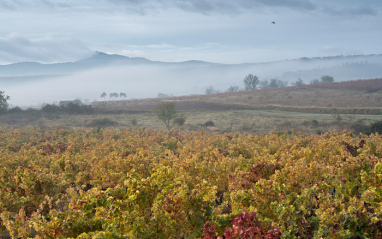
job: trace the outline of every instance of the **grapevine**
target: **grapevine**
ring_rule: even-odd
[[[0,231],[9,233],[13,238],[94,238],[223,238],[334,238],[382,238],[382,140],[379,134],[353,136],[350,132],[330,133],[319,135],[272,133],[261,136],[243,133],[211,134],[202,131],[187,133],[173,131],[165,132],[142,129],[100,130],[39,129],[31,128],[12,130],[0,129]]]

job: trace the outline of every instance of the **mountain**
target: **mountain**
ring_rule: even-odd
[[[70,62],[49,64],[45,64],[34,62],[23,62],[6,65],[0,65],[0,82],[19,81],[25,81],[72,74],[82,72],[109,67],[144,66],[155,66],[175,69],[179,71],[184,71],[191,74],[197,70],[207,70],[212,74],[215,72],[230,72],[234,71],[239,72],[241,77],[245,74],[253,74],[258,76],[263,79],[270,79],[275,78],[286,81],[292,82],[300,78],[308,81],[319,78],[323,75],[332,75],[338,81],[366,78],[377,78],[382,77],[382,54],[376,55],[360,55],[305,58],[273,62],[236,64],[222,64],[193,60],[182,62],[169,62],[151,61],[145,58],[137,57],[130,57],[114,54],[108,54],[101,52],[96,52],[92,57],[74,62]]]
[[[24,76],[47,75],[57,75],[70,74],[82,71],[93,69],[99,67],[104,67],[113,65],[132,64],[149,64],[152,62],[144,58],[130,58],[125,56],[117,55],[111,55],[104,53],[100,52],[96,52],[91,58],[81,60],[74,62],[59,63],[49,64],[44,64],[33,62],[23,62],[6,65],[0,65],[0,77]]]
[[[199,61],[190,61],[171,63],[167,62],[151,61],[145,58],[137,57],[132,58],[125,56],[114,54],[108,54],[101,52],[96,52],[92,57],[74,62],[48,64],[44,64],[35,62],[23,62],[6,65],[0,65],[0,78],[18,77],[16,78],[25,77],[29,78],[32,76],[50,76],[72,74],[77,72],[86,71],[93,69],[112,66],[135,65],[151,65],[168,66],[191,67],[199,67],[209,65],[216,65],[218,64]]]

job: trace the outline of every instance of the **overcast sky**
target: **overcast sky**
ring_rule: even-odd
[[[164,61],[175,61],[198,60],[225,63],[261,62],[310,57],[363,54],[382,54],[382,0],[193,0],[0,0],[0,64],[5,64],[23,61],[36,61],[45,63],[73,61],[88,57],[95,51],[118,54],[134,57],[144,57],[151,60]]]

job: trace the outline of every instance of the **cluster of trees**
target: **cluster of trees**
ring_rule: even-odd
[[[72,101],[61,101],[59,105],[52,104],[48,104],[44,105],[41,109],[41,112],[52,114],[60,113],[79,114],[89,114],[93,112],[93,111],[92,107],[88,105],[84,105],[80,100],[76,100]],[[0,91],[0,113],[18,113],[25,112],[19,107],[17,107],[9,108],[8,99],[9,101],[10,97],[11,96],[5,95],[4,91]],[[28,113],[28,110],[24,111]]]
[[[288,84],[288,82],[275,79],[260,81],[257,76],[252,75],[254,74],[250,74],[246,76],[243,81],[244,85],[244,89],[248,91],[249,90],[261,89],[274,88],[286,87]]]
[[[319,79],[315,79],[310,82],[310,84],[317,84],[330,83],[334,82],[334,78],[332,76],[326,75],[324,77],[323,75],[319,81]]]
[[[41,109],[42,112],[50,114],[66,113],[69,114],[89,114],[93,113],[93,109],[90,105],[86,105],[82,104],[82,102],[78,100],[74,101],[70,101],[64,104],[57,105],[53,104],[48,104],[44,105]]]
[[[172,94],[166,94],[159,92],[157,96],[157,98],[165,98],[174,97],[174,95]]]
[[[127,97],[126,93],[122,92],[121,93],[113,92],[114,93],[110,93],[109,96],[110,100],[112,98],[125,98]],[[105,92],[104,92],[99,96],[102,98],[106,98],[107,95],[109,95]]]
[[[276,79],[266,80],[260,81],[258,77],[252,74],[248,74],[244,79],[243,82],[244,88],[242,89],[238,86],[231,86],[225,91],[228,92],[235,92],[242,91],[242,90],[249,91],[259,89],[280,88],[288,86],[288,82]],[[328,75],[323,75],[319,81],[319,79],[315,79],[310,82],[310,84],[316,84],[329,83],[334,82],[334,78],[333,77]],[[208,86],[205,91],[205,94],[211,94],[220,93],[220,90],[216,90],[213,86]],[[297,81],[292,83],[293,86],[299,86],[306,85],[304,81],[303,80],[299,78]]]

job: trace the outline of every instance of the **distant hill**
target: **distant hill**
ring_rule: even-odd
[[[151,61],[145,58],[137,57],[132,58],[125,56],[114,54],[108,54],[100,52],[96,52],[92,57],[74,62],[70,62],[49,64],[43,64],[35,62],[23,62],[6,65],[0,65],[0,78],[9,77],[26,77],[30,78],[32,76],[49,76],[71,74],[83,71],[87,71],[93,69],[113,66],[136,65],[151,65],[168,66],[191,67],[195,67],[211,65],[218,65],[215,63],[211,63],[200,61],[191,61],[172,63],[155,61]]]
[[[49,76],[72,74],[79,72],[88,71],[93,69],[114,66],[123,66],[146,65],[165,67],[170,67],[182,69],[208,68],[212,70],[237,70],[250,73],[268,78],[277,78],[282,80],[291,81],[295,80],[299,78],[312,80],[323,75],[332,75],[339,81],[363,78],[377,78],[382,77],[382,54],[376,55],[364,55],[344,56],[305,58],[273,62],[236,64],[222,64],[193,60],[182,62],[169,62],[151,61],[145,58],[137,57],[130,57],[119,55],[96,52],[92,57],[74,62],[70,62],[49,64],[43,64],[35,62],[23,62],[6,65],[0,65],[0,81],[3,81],[10,77],[14,77]]]

